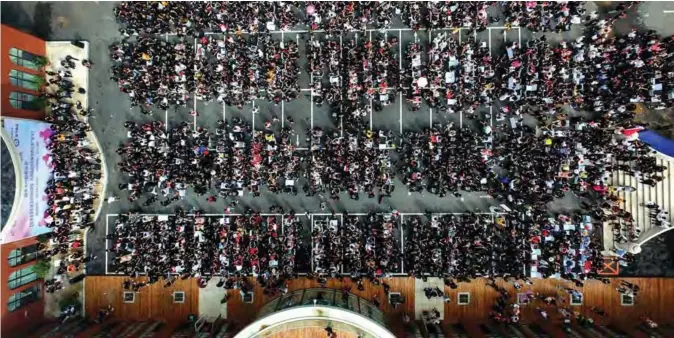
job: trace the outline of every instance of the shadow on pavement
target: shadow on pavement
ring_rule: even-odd
[[[12,2],[1,2],[1,22],[4,24],[40,38],[44,40],[50,40],[52,33],[51,23],[52,11],[52,4],[45,2],[30,3]],[[30,7],[34,7],[32,18],[28,12]]]

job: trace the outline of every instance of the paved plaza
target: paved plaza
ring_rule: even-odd
[[[157,111],[156,107],[152,116],[142,115],[137,107],[131,108],[129,99],[109,77],[112,62],[108,55],[108,47],[121,39],[113,12],[116,2],[55,2],[47,4],[32,2],[10,3],[2,2],[2,22],[24,30],[41,34],[48,40],[85,40],[90,42],[90,58],[94,65],[89,78],[89,107],[96,110],[89,120],[103,148],[107,163],[109,176],[108,193],[120,195],[121,201],[105,205],[95,228],[89,233],[88,246],[100,257],[104,256],[105,236],[108,232],[108,222],[118,214],[134,209],[141,209],[148,214],[172,214],[175,207],[202,209],[205,214],[221,215],[227,203],[221,198],[215,203],[208,203],[206,195],[199,197],[189,192],[184,200],[163,207],[157,203],[149,207],[141,207],[145,197],[131,203],[126,200],[126,192],[117,192],[117,186],[127,180],[126,175],[120,173],[116,163],[121,160],[115,150],[127,141],[127,133],[123,125],[125,121],[143,123],[160,120],[170,128],[186,121],[194,127],[202,127],[214,130],[218,120],[231,120],[238,117],[250,122],[255,130],[261,130],[265,122],[271,120],[272,116],[286,117],[291,116],[296,122],[293,128],[299,153],[308,150],[307,131],[312,127],[319,127],[329,130],[340,130],[340,125],[332,118],[328,107],[318,107],[311,102],[310,76],[306,71],[306,45],[310,35],[305,27],[299,26],[290,31],[272,33],[272,39],[279,41],[297,41],[300,49],[300,82],[301,94],[298,99],[275,106],[264,99],[253,103],[259,108],[259,114],[253,114],[253,105],[239,109],[223,106],[214,101],[208,104],[191,97],[186,107],[171,108],[167,111]],[[394,209],[400,211],[404,217],[423,214],[427,212],[442,213],[489,212],[489,208],[500,204],[483,193],[467,193],[460,199],[450,195],[444,198],[428,193],[409,193],[403,184],[397,179],[395,192],[381,204],[375,199],[363,198],[357,201],[342,197],[336,204],[327,198],[307,197],[301,192],[296,196],[264,193],[257,199],[246,193],[235,212],[242,213],[245,207],[268,212],[271,205],[279,205],[299,213],[309,213],[308,221],[322,213],[319,204],[324,200],[330,209],[339,215],[370,212],[387,213]],[[445,30],[415,32],[395,21],[392,29],[385,31],[371,29],[364,33],[346,33],[339,36],[341,42],[351,39],[375,39],[379,37],[398,37],[400,41],[396,55],[401,69],[406,69],[404,54],[406,46],[412,42],[429,44],[435,34],[454,34],[458,40],[472,39],[487,44],[493,58],[504,54],[504,43],[515,41],[522,43],[541,34],[518,28],[505,29],[502,23],[494,23],[487,30],[477,33],[461,30],[457,32]],[[399,137],[405,130],[421,130],[438,123],[446,124],[451,122],[477,130],[477,124],[460,113],[449,115],[435,112],[423,103],[420,111],[411,111],[401,93],[394,104],[377,111],[373,111],[365,118],[372,130],[393,130]],[[617,24],[616,31],[627,32],[631,25],[637,25],[642,29],[653,29],[664,36],[674,34],[674,25],[668,24],[674,17],[674,2],[654,3],[640,4],[639,10]],[[578,202],[570,195],[549,205],[551,212],[563,212],[579,209]],[[575,25],[571,31],[563,34],[545,33],[551,43],[574,39],[581,34],[582,27]],[[91,274],[104,273],[106,264],[102,259],[86,267]],[[609,11],[596,2],[587,2],[588,10]],[[168,41],[176,41],[178,37],[168,34],[161,36]],[[481,107],[478,114],[487,114],[491,108]],[[196,41],[188,36],[186,43],[196,47]],[[327,33],[319,31],[313,34],[319,39]],[[492,120],[491,124],[498,130],[500,123]],[[190,110],[196,110],[200,115],[191,117]],[[34,30],[48,22],[50,27]],[[491,109],[496,111],[499,107],[498,101]]]

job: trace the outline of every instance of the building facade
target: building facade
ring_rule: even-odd
[[[0,28],[1,39],[0,50],[2,57],[0,61],[0,72],[2,76],[2,100],[0,106],[2,116],[42,120],[46,116],[39,99],[40,90],[44,82],[44,74],[41,69],[46,53],[46,42],[40,39],[5,25]]]
[[[0,289],[0,298],[1,332],[3,336],[16,333],[40,325],[45,321],[44,312],[44,291],[43,282],[33,271],[32,267],[38,260],[38,250],[39,244],[35,236],[0,244],[0,277],[2,281]],[[44,74],[41,69],[46,53],[46,42],[40,39],[2,24],[0,29],[1,53],[0,67],[2,76],[2,84],[0,110],[1,116],[38,120],[43,120],[45,116],[44,109],[39,100],[40,90],[44,82]],[[2,156],[3,168],[10,168],[14,167],[10,156]],[[3,212],[11,210],[13,202],[2,200],[3,205],[8,203],[8,208],[3,208]],[[12,184],[5,181],[3,172],[3,190],[9,189]],[[8,226],[3,218],[2,227]],[[16,190],[16,194],[22,193]]]

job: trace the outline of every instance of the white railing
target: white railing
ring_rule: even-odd
[[[383,326],[373,320],[354,312],[339,308],[327,306],[299,306],[276,312],[260,319],[247,326],[237,334],[234,338],[249,338],[264,337],[272,333],[279,332],[287,330],[288,325],[303,327],[309,327],[308,322],[318,322],[319,326],[326,327],[345,326],[355,329],[363,337],[392,338],[396,337]]]

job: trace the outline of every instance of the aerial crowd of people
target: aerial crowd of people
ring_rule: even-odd
[[[145,3],[125,2],[114,8],[114,13],[121,25],[120,33],[124,35],[145,34],[175,34],[200,37],[208,33],[262,33],[272,31],[287,31],[302,25],[314,31],[323,30],[329,33],[340,31],[363,31],[371,27],[390,30],[396,19],[414,30],[431,29],[449,29],[462,28],[484,30],[489,24],[502,22],[507,27],[525,27],[533,31],[545,31],[560,32],[570,30],[571,26],[581,24],[586,11],[584,2],[498,2],[494,1],[476,2],[443,1],[435,2],[414,1],[402,2],[381,1],[377,2],[353,2],[341,1],[327,2],[311,1],[301,2],[297,1],[258,3],[217,1],[205,3],[155,2]],[[634,4],[619,5],[618,12],[623,12]]]
[[[143,114],[183,108],[197,101],[259,112],[258,99],[276,106],[308,96],[317,107],[327,105],[334,127],[313,126],[306,131],[308,148],[299,149],[293,119],[275,116],[256,128],[240,117],[229,118],[207,128],[184,121],[177,124],[124,122],[129,140],[117,149],[119,171],[129,177],[116,188],[148,208],[157,202],[166,208],[193,192],[210,202],[225,201],[224,216],[205,216],[203,211],[177,209],[172,216],[150,216],[137,212],[120,212],[107,239],[111,244],[111,270],[133,278],[147,274],[147,282],[126,281],[125,287],[134,291],[161,280],[169,287],[177,278],[199,278],[202,287],[212,278],[222,278],[219,287],[250,290],[247,277],[252,276],[271,294],[287,292],[286,282],[302,273],[321,282],[348,275],[359,284],[399,274],[442,277],[448,287],[480,277],[529,282],[532,277],[558,277],[579,283],[598,276],[603,248],[597,229],[615,225],[616,242],[636,240],[640,234],[632,215],[621,207],[622,198],[611,184],[611,174],[619,170],[634,176],[642,184],[655,185],[666,178],[646,145],[620,136],[620,131],[638,126],[632,119],[640,106],[656,110],[672,107],[674,41],[649,30],[614,36],[611,28],[634,4],[621,4],[612,17],[587,12],[581,2],[123,2],[114,8],[123,40],[110,46],[111,78]],[[88,124],[75,115],[88,116],[92,112],[71,98],[78,89],[69,70],[79,61],[70,56],[59,71],[49,73],[48,102],[53,133],[49,142],[55,174],[47,190],[50,208],[45,213],[48,227],[54,227],[52,254],[69,254],[58,271],[75,271],[90,258],[68,250],[83,243],[69,235],[73,230],[93,227],[102,160],[87,139]],[[481,191],[504,204],[505,212],[401,216],[397,209],[388,214],[300,214],[277,207],[268,214],[248,208],[241,214],[233,213],[242,195],[303,194],[326,200],[378,198],[380,204],[397,190],[463,199],[466,193]],[[421,130],[371,130],[365,117],[385,109],[401,98],[412,112],[430,108],[445,116],[461,113],[478,127],[436,122]],[[568,32],[574,24],[583,26],[580,37],[555,44],[539,34],[524,42],[507,41],[498,50],[467,32],[484,30],[494,23],[541,32]],[[385,32],[400,22],[414,31],[439,30],[429,41],[400,41],[397,34]],[[583,210],[550,216],[548,203],[571,193],[581,201]],[[516,308],[506,304],[506,294],[492,313],[495,320],[516,322]],[[667,210],[649,203],[653,224],[669,227]],[[309,35],[280,34],[305,26]],[[310,79],[308,89],[300,86],[302,72]],[[50,280],[47,290],[59,289],[61,281]],[[621,292],[634,292],[634,286],[622,286]],[[535,118],[534,125],[525,123],[525,116]]]
[[[49,153],[48,158],[43,158],[53,171],[46,190],[48,209],[44,211],[43,219],[44,225],[52,230],[40,244],[41,259],[59,258],[59,264],[45,281],[46,292],[52,293],[66,287],[79,274],[84,272],[85,264],[97,258],[94,254],[85,255],[84,250],[84,234],[86,230],[95,226],[96,204],[101,202],[102,157],[90,134],[91,128],[86,119],[92,111],[80,101],[81,97],[87,91],[74,81],[73,72],[78,68],[91,67],[92,63],[87,59],[80,60],[68,55],[62,60],[51,60],[51,65],[45,72],[47,77],[44,91],[41,95],[49,112],[45,120],[51,124],[46,143]]]
[[[463,198],[462,192],[483,191],[533,218],[543,213],[545,204],[570,192],[589,200],[599,193],[603,199],[617,199],[606,190],[612,170],[632,170],[642,182],[655,184],[664,178],[642,143],[615,139],[615,133],[634,126],[632,119],[639,103],[658,110],[670,105],[671,80],[665,69],[672,63],[670,39],[662,39],[653,32],[631,32],[624,36],[611,36],[611,27],[632,4],[620,8],[617,16],[604,19],[594,12],[581,19],[586,31],[577,39],[554,46],[543,36],[522,43],[506,41],[502,57],[474,35],[461,41],[454,32],[439,33],[426,45],[417,41],[408,44],[396,63],[397,38],[376,32],[374,37],[310,36],[306,41],[307,71],[311,78],[310,96],[317,105],[328,103],[336,128],[314,127],[307,131],[308,150],[296,150],[292,118],[279,132],[277,116],[264,124],[264,130],[252,130],[251,124],[240,118],[219,122],[214,133],[186,122],[172,129],[159,122],[142,125],[126,122],[131,141],[117,151],[123,158],[119,168],[132,177],[121,189],[128,189],[131,201],[147,194],[146,206],[156,202],[161,193],[165,206],[186,196],[189,187],[212,202],[220,198],[233,198],[247,193],[259,196],[265,190],[295,194],[302,190],[307,196],[326,195],[337,201],[343,193],[356,200],[364,196],[382,199],[392,195],[398,178],[409,191]],[[230,17],[218,13],[231,10],[242,15],[259,16],[287,28],[302,21],[288,19],[298,13],[298,3],[253,5],[228,3],[182,4],[163,3],[139,4],[124,3],[115,10],[120,21],[141,36],[112,45],[113,77],[144,113],[150,112],[153,104],[168,110],[169,105],[186,106],[189,96],[241,108],[263,98],[275,104],[299,98],[300,53],[297,41],[276,39],[267,34],[240,35],[259,31],[237,28],[234,35],[186,34],[185,30],[203,29],[207,32],[230,33]],[[452,15],[446,23],[436,21],[437,4],[410,3],[398,9],[391,3],[335,3],[306,4],[307,19],[324,24],[313,28],[340,31],[361,30],[347,21],[351,18],[368,26],[399,13],[419,12],[425,27],[453,27],[470,15],[484,11],[492,4],[460,3],[443,4]],[[363,117],[393,102],[399,90],[416,111],[425,103],[447,116],[459,112],[478,122],[479,129],[436,123],[421,131],[395,132],[369,129]],[[503,4],[505,18],[548,30],[575,21],[586,13],[580,3],[556,4],[534,9],[530,5]],[[172,19],[197,11],[212,14],[180,29]],[[153,26],[134,17],[140,8],[160,12]],[[194,49],[184,35],[171,43],[150,34],[173,33],[197,36]],[[590,112],[591,119],[571,115],[563,106]],[[538,119],[536,129],[523,123],[525,115]],[[479,107],[491,107],[494,112],[481,116]],[[605,213],[627,216],[613,209]],[[490,121],[509,122],[497,127]],[[342,12],[351,13],[347,16],[333,15]]]

